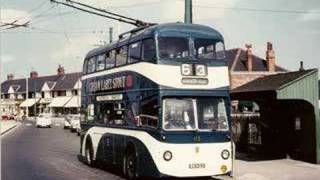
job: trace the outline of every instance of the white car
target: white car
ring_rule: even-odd
[[[36,127],[47,127],[51,128],[52,122],[52,120],[50,114],[40,114],[36,119]]]
[[[71,126],[70,122],[72,115],[67,115],[64,119],[64,129],[69,129]]]
[[[70,123],[71,124],[70,129],[71,132],[77,132],[79,135],[80,131],[80,115],[79,114],[71,116]]]

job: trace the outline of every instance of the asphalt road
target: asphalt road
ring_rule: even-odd
[[[33,121],[26,121],[12,131],[2,137],[1,138],[1,179],[4,180],[80,180],[113,180],[122,179],[115,170],[108,170],[95,168],[91,168],[78,160],[80,138],[74,133],[63,129],[63,122],[55,121],[52,128],[36,128]]]
[[[52,128],[36,128],[34,122],[29,120],[22,123],[17,127],[3,136],[1,136],[1,180],[117,180],[124,179],[118,169],[106,168],[102,167],[98,168],[91,168],[82,162],[78,160],[80,144],[80,137],[68,130],[63,130],[63,121],[55,120],[53,123]],[[151,178],[143,178],[147,180]],[[209,178],[201,178],[205,180]]]

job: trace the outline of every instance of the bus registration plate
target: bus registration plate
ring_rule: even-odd
[[[206,164],[204,163],[191,163],[193,164],[189,164],[189,169],[202,169],[206,167]]]

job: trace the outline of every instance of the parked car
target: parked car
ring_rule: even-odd
[[[47,127],[51,128],[52,122],[51,115],[49,114],[40,114],[36,119],[36,127]]]
[[[76,114],[76,115],[71,116],[70,125],[71,123],[70,130],[71,132],[75,132],[79,133],[78,132],[80,133],[80,114]]]
[[[17,116],[13,114],[3,114],[1,117],[2,120],[16,120],[17,118]]]
[[[70,114],[68,115],[66,115],[64,119],[64,129],[69,129],[71,127],[71,123],[70,125],[72,115]]]

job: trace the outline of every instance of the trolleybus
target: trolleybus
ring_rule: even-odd
[[[230,123],[230,104],[228,70],[225,60],[225,53],[223,36],[217,31],[209,27],[201,25],[177,23],[170,23],[135,29],[119,36],[119,40],[103,47],[91,50],[84,59],[82,82],[82,97],[81,101],[85,116],[81,123],[81,144],[80,153],[89,166],[102,161],[106,165],[112,165],[121,167],[125,176],[130,180],[141,176],[164,177],[201,177],[232,174],[234,148],[231,140]]]

